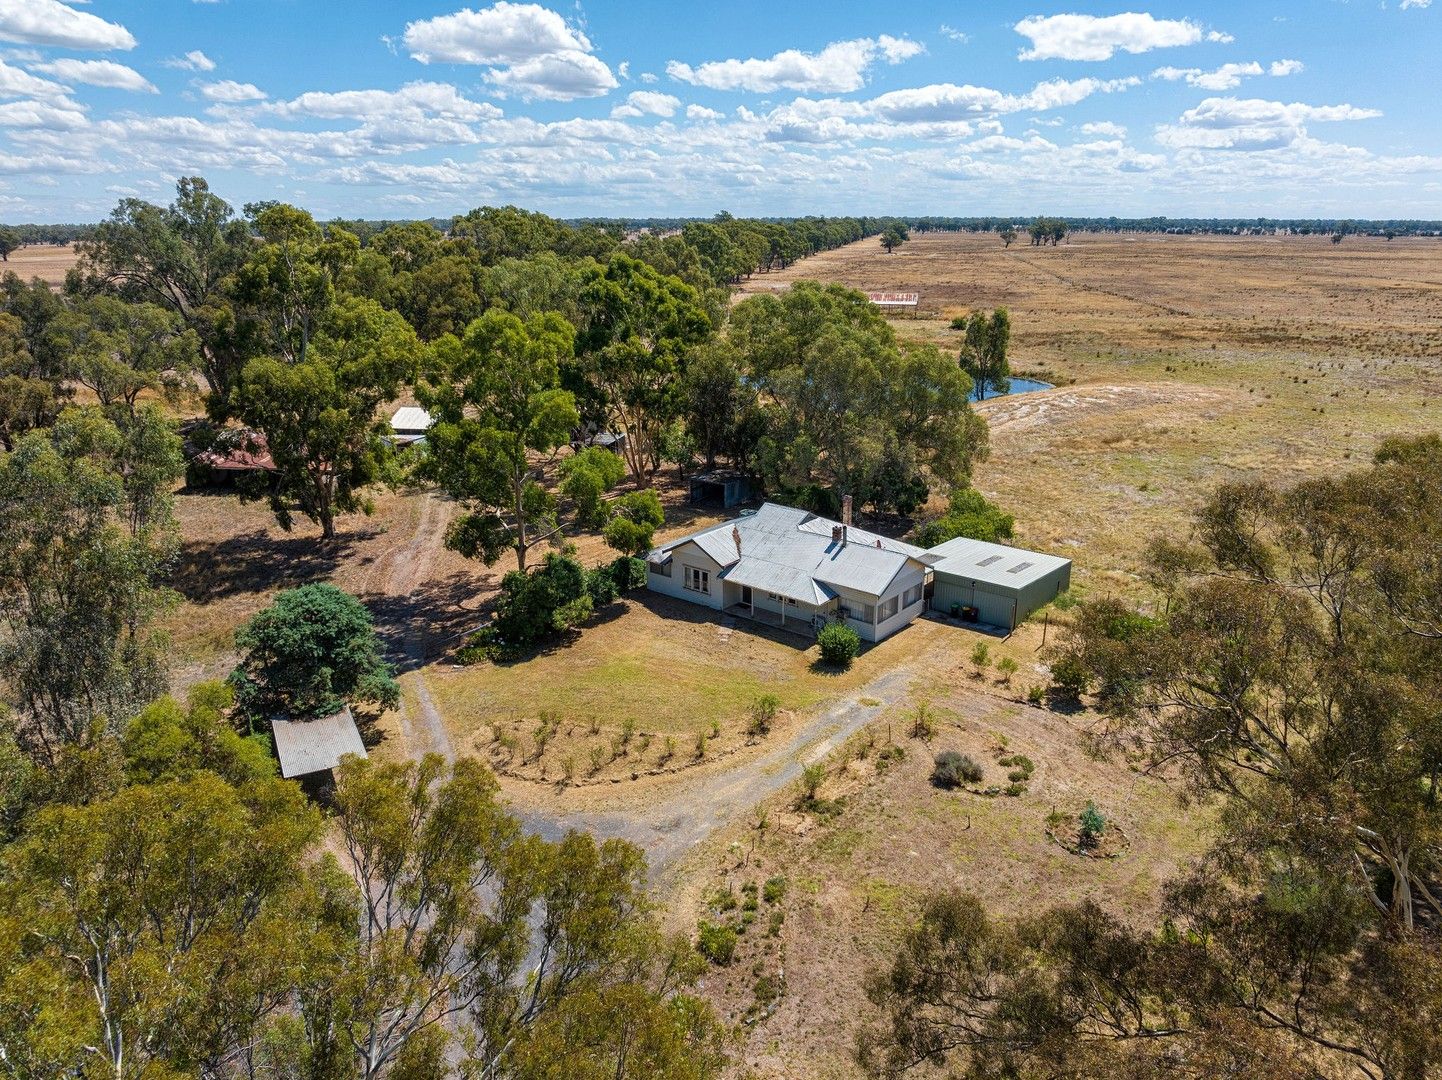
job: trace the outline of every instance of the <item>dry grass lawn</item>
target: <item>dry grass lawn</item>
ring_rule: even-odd
[[[1144,920],[1156,914],[1160,884],[1189,863],[1207,844],[1207,811],[1184,806],[1164,782],[1138,772],[1125,761],[1095,758],[1084,717],[1074,718],[981,695],[958,666],[918,693],[941,717],[938,733],[928,741],[907,737],[910,717],[904,709],[873,725],[832,760],[819,796],[842,801],[841,812],[829,820],[796,810],[794,791],[770,802],[763,830],[756,816],[713,839],[674,875],[670,919],[674,930],[694,930],[698,919],[734,921],[741,911],[719,912],[715,900],[728,891],[744,904],[743,885],[785,878],[785,898],[778,903],[761,902],[731,964],[709,970],[703,992],[743,1033],[734,1075],[777,1079],[860,1076],[850,1057],[855,1032],[867,1009],[862,987],[865,974],[887,963],[901,934],[914,923],[925,895],[940,889],[974,892],[1001,916],[1092,898],[1126,919]],[[998,757],[1021,753],[1036,764],[1027,792],[1015,798],[935,789],[928,780],[936,752],[958,750],[985,765],[984,784],[1007,781]],[[1064,832],[1090,800],[1127,839],[1115,859],[1090,859],[1071,854],[1046,835],[1052,811],[1065,815]],[[900,762],[885,762],[888,729],[905,754]],[[784,991],[768,1010],[764,1000],[777,985]]]

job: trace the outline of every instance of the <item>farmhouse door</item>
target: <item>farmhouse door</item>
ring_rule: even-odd
[[[752,590],[750,586],[741,586],[741,603],[749,607],[752,606]]]

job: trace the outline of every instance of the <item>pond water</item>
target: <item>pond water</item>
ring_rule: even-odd
[[[1009,381],[1009,390],[1004,394],[1000,394],[989,388],[986,395],[986,399],[1002,396],[1012,396],[1024,393],[1055,388],[1052,384],[1042,381],[1017,377],[1011,377]],[[972,400],[982,400],[975,389],[972,395]]]

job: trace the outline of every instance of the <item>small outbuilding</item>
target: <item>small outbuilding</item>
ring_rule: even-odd
[[[288,779],[334,770],[344,755],[351,754],[363,758],[368,756],[349,706],[329,716],[311,720],[272,719],[272,732],[282,776]]]
[[[413,406],[398,408],[391,418],[391,427],[395,434],[396,445],[405,445],[423,440],[434,422],[427,410]]]
[[[970,621],[1011,631],[1031,614],[1070,588],[1071,560],[993,543],[957,537],[925,552],[921,559],[932,568],[932,609]]]
[[[689,483],[689,502],[694,505],[707,505],[730,509],[748,501],[752,498],[752,481],[746,474],[732,470],[718,469],[693,475]]]

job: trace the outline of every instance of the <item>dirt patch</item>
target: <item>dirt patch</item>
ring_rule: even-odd
[[[1088,384],[990,399],[975,406],[977,411],[986,418],[994,440],[1001,443],[1022,437],[1029,429],[1041,426],[1060,427],[1090,422],[1130,410],[1153,411],[1164,407],[1183,408],[1204,415],[1213,415],[1233,396],[1220,388],[1173,384]]]

